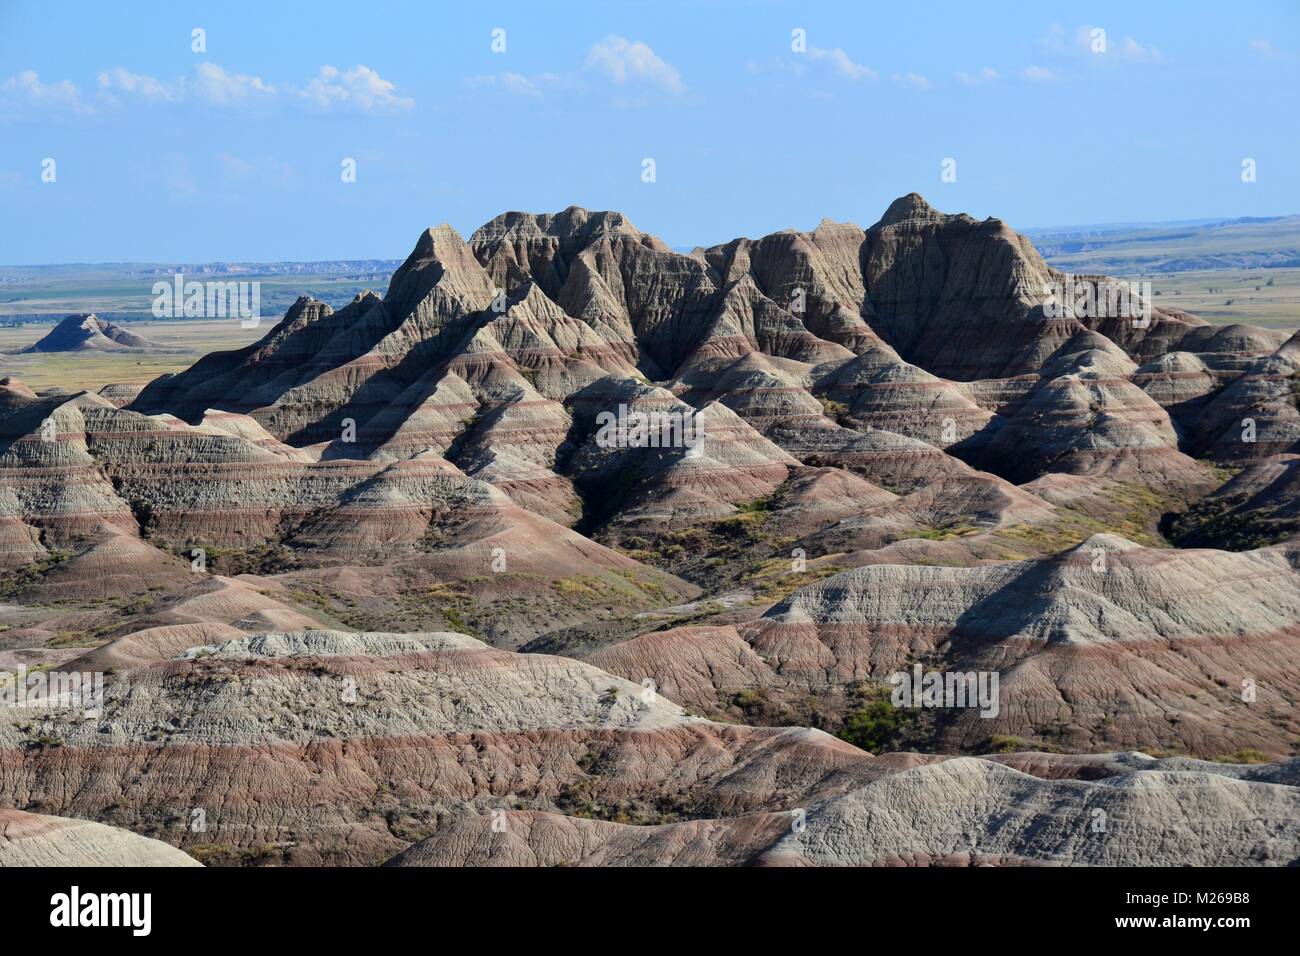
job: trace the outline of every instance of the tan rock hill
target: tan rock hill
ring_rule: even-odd
[[[483,809],[522,801],[540,809],[609,807],[650,820],[667,813],[748,813],[839,790],[872,775],[873,758],[819,731],[735,727],[688,716],[662,696],[643,697],[643,687],[570,659],[499,651],[458,634],[362,634],[310,631],[266,634],[188,650],[173,658],[114,674],[106,690],[102,720],[86,721],[80,712],[0,710],[0,804],[100,819],[180,845],[207,862],[233,862],[242,851],[275,846],[271,857],[293,863],[380,863],[431,830],[438,816],[470,806]],[[207,830],[198,834],[189,828],[193,808],[206,810]]]
[[[906,770],[810,810],[804,832],[787,832],[755,861],[765,865],[955,865],[970,864],[1161,865],[1174,860],[1184,865],[1292,865],[1294,858],[1296,787],[1275,787],[1222,776],[1204,765],[1195,771],[1141,771],[1098,781],[1047,781],[986,761],[964,758]],[[1278,829],[1259,821],[1292,818]]]
[[[1099,535],[1055,558],[978,567],[865,566],[806,585],[753,622],[724,627],[688,627],[644,635],[585,655],[595,665],[624,676],[649,675],[666,695],[701,713],[725,713],[736,693],[759,692],[775,704],[794,704],[811,694],[826,696],[825,709],[852,712],[859,682],[889,690],[888,677],[922,662],[926,671],[999,672],[999,713],[984,718],[973,708],[936,709],[931,744],[945,750],[986,749],[994,738],[1035,740],[1073,751],[1151,747],[1214,757],[1251,749],[1290,756],[1298,730],[1296,686],[1300,671],[1300,581],[1284,552],[1272,549],[1240,553],[1147,549],[1113,536]],[[1258,695],[1248,703],[1242,700],[1247,680]]]
[[[37,342],[19,351],[23,353],[145,350],[159,348],[144,337],[125,328],[106,321],[93,314],[67,316]]]
[[[794,813],[773,813],[645,826],[636,826],[526,811],[506,812],[494,820],[486,815],[461,817],[392,859],[390,866],[783,866],[1164,865],[1172,861],[1193,865],[1292,865],[1297,844],[1295,761],[1276,774],[1286,785],[1269,785],[1267,775],[1248,781],[1208,764],[1177,770],[1139,763],[1098,781],[1042,779],[990,761],[962,758],[905,769],[805,810],[796,829]],[[1267,820],[1285,821],[1277,830]]]
[[[19,568],[52,561],[40,578],[16,584],[27,597],[108,597],[161,588],[175,591],[191,583],[190,555],[198,547],[219,563],[223,554],[246,555],[279,571],[298,570],[297,584],[318,588],[313,569],[355,567],[356,588],[342,596],[379,602],[390,613],[434,585],[464,582],[460,600],[478,600],[483,611],[497,602],[524,600],[533,609],[522,614],[501,612],[491,630],[505,641],[530,638],[529,621],[569,622],[606,613],[614,601],[634,610],[666,597],[691,597],[696,589],[550,521],[541,504],[556,499],[557,516],[572,495],[567,485],[536,484],[533,497],[506,481],[501,482],[535,510],[520,505],[500,487],[469,476],[431,450],[405,457],[323,458],[320,447],[295,448],[276,439],[257,420],[234,412],[207,412],[195,426],[167,414],[151,415],[120,409],[97,395],[28,397],[9,387],[10,414],[0,422],[0,566]],[[579,587],[590,600],[560,605],[563,587]],[[497,467],[506,449],[496,446],[485,452],[485,468]],[[749,431],[780,460],[784,454]],[[717,442],[714,455],[724,455],[726,444]],[[518,434],[535,440],[522,422]],[[689,474],[674,482],[689,489]],[[277,567],[275,555],[292,554]]]
[[[138,836],[129,832],[90,821],[47,816],[0,807],[0,867],[36,867],[185,866],[194,867],[202,865],[184,853],[160,841]]]
[[[918,863],[967,861],[1098,863],[1285,863],[1297,857],[1295,762],[1249,768],[1135,757],[1069,758],[1051,754],[1019,754],[990,761],[903,754],[873,757],[816,730],[738,727],[689,716],[662,695],[573,659],[507,653],[454,633],[394,634],[310,630],[254,634],[200,647],[111,675],[98,720],[56,708],[0,712],[0,800],[12,806],[98,819],[173,844],[206,863],[378,863],[425,840],[400,858],[403,863]],[[503,835],[492,828],[493,810],[508,811]],[[1098,833],[1096,808],[1110,823]],[[643,823],[629,829],[604,820]],[[1190,801],[1205,812],[1183,814]],[[798,810],[807,828],[791,825]]]
[[[1240,464],[1256,461],[1278,454],[1300,450],[1300,410],[1296,405],[1297,385],[1300,381],[1300,349],[1293,340],[1273,354],[1254,360],[1245,370],[1207,400],[1186,425],[1194,450],[1219,461]]]

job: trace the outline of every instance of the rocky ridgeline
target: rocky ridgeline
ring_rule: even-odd
[[[498,651],[464,635],[355,633],[319,630],[249,635],[125,666],[105,695],[99,721],[55,710],[22,717],[0,712],[0,800],[59,817],[90,817],[151,838],[122,852],[164,841],[207,863],[376,864],[395,856],[399,865],[688,863],[711,864],[1124,863],[1283,864],[1300,853],[1297,761],[1251,768],[1123,754],[1073,757],[1039,753],[980,759],[902,754],[874,757],[817,730],[742,727],[698,718],[645,687],[569,658]],[[0,866],[12,860],[0,815]],[[51,861],[74,850],[36,847]],[[86,835],[107,840],[103,826]]]
[[[1141,317],[1059,310],[1050,291],[1067,281],[1004,223],[936,212],[915,194],[897,200],[870,229],[835,223],[678,254],[613,212],[505,213],[464,240],[446,225],[425,231],[383,295],[368,291],[340,310],[302,297],[261,340],[135,389],[40,394],[7,377],[0,391],[0,648],[109,674],[103,718],[88,722],[59,711],[0,716],[0,805],[121,827],[218,863],[584,864],[1261,863],[1294,862],[1300,603],[1297,568],[1300,348],[1287,335],[1146,306]],[[997,710],[879,711],[891,676],[914,667],[999,677]],[[676,439],[652,443],[601,423],[606,416],[677,424]],[[210,815],[210,830],[187,828],[195,808]]]

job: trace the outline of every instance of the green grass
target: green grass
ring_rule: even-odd
[[[999,539],[1029,548],[1042,554],[1054,554],[1075,546],[1095,534],[1108,533],[1119,535],[1135,543],[1151,547],[1169,547],[1169,543],[1159,533],[1157,525],[1162,515],[1177,508],[1178,503],[1134,483],[1121,483],[1104,490],[1101,495],[1113,509],[1113,514],[1105,520],[1093,518],[1063,506],[1058,507],[1059,518],[1051,522],[1010,526],[992,531]]]
[[[1060,753],[1061,749],[1053,744],[1012,735],[994,735],[989,738],[981,752],[999,754],[1022,752],[1039,752]]]
[[[109,383],[144,384],[164,373],[183,371],[208,352],[240,348],[260,339],[275,323],[264,319],[258,329],[243,329],[237,320],[205,320],[129,323],[128,329],[149,339],[169,352],[83,353],[43,353],[24,355],[2,355],[3,374],[16,377],[35,390],[56,387],[71,391],[87,390],[94,391]],[[15,351],[34,343],[50,331],[50,325],[27,325],[16,327],[0,327],[0,353]]]
[[[856,703],[855,707],[846,714],[844,721],[837,734],[840,738],[868,752],[877,753],[898,749],[918,715],[913,710],[894,706],[891,698],[892,692],[888,686],[875,686],[857,685],[849,691]]]
[[[1213,762],[1239,764],[1264,764],[1270,762],[1270,758],[1259,750],[1251,748],[1246,748],[1229,755],[1221,755],[1213,758]]]
[[[817,396],[827,417],[843,426],[850,427],[854,425],[849,406],[843,403],[821,396]]]
[[[762,603],[769,603],[780,600],[802,587],[846,570],[844,567],[831,564],[806,567],[804,571],[796,572],[792,569],[792,559],[785,557],[769,559],[761,563],[752,573],[745,576],[745,581],[751,586]]]
[[[942,541],[979,533],[984,529],[973,525],[955,524],[941,527],[915,530],[904,535],[905,538],[921,538],[929,540]]]
[[[1174,308],[1193,313],[1213,324],[1245,323],[1274,329],[1293,330],[1300,325],[1300,269],[1276,269],[1218,270],[1166,273],[1143,276],[1152,282],[1153,302],[1159,308]]]

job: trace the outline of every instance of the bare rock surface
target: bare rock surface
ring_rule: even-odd
[[[384,291],[364,291],[339,310],[304,295],[257,341],[136,387],[38,391],[0,377],[0,661],[105,674],[108,690],[99,719],[51,708],[0,711],[0,804],[95,820],[177,844],[221,865],[404,862],[781,864],[1270,863],[1294,861],[1300,631],[1295,473],[1300,444],[1300,337],[1241,325],[1220,327],[1137,298],[1141,316],[1099,309],[1075,316],[1056,307],[1063,283],[1102,287],[1106,276],[1063,276],[1004,221],[940,212],[912,192],[866,228],[834,221],[679,253],[614,211],[505,212],[465,238],[446,224],[424,230]],[[893,707],[889,678],[915,669],[999,680],[991,706]],[[149,346],[91,316],[69,318],[41,346],[120,352]],[[1104,840],[1082,822],[1095,809],[1109,821]],[[790,832],[785,815],[806,808],[808,829]],[[186,827],[195,808],[209,815],[206,834]],[[508,812],[508,833],[491,828],[492,810]]]
[[[759,866],[1184,865],[1294,865],[1300,849],[1299,793],[1293,783],[1249,782],[1206,769],[1136,768],[1098,780],[1045,779],[985,760],[961,758],[904,769],[804,810],[639,827],[532,812],[508,812],[494,819],[486,815],[461,818],[389,861],[392,866],[641,866],[649,865]],[[1294,762],[1278,768],[1277,776],[1290,777]]]
[[[1279,756],[1291,755],[1297,732],[1297,622],[1300,618],[1300,581],[1283,550],[1267,549],[1236,554],[1206,550],[1179,552],[1143,548],[1117,537],[1099,535],[1055,558],[965,568],[874,564],[831,576],[799,589],[754,622],[724,627],[690,627],[650,633],[585,655],[588,660],[617,674],[651,676],[670,697],[702,713],[726,712],[727,702],[740,692],[760,693],[790,704],[809,694],[845,694],[860,682],[883,684],[890,676],[924,662],[925,670],[997,673],[1000,677],[999,712],[981,717],[974,706],[937,710],[932,743],[945,749],[980,749],[996,738],[1046,740],[1068,750],[1151,747],[1215,757],[1253,748]],[[839,697],[836,706],[851,711],[853,697]],[[1246,681],[1259,697],[1242,701]]]
[[[207,861],[234,862],[272,846],[271,858],[293,863],[377,863],[403,848],[449,812],[519,800],[540,809],[587,808],[649,821],[666,815],[752,812],[781,805],[793,794],[835,792],[876,772],[872,757],[817,730],[736,727],[689,716],[662,695],[574,660],[493,650],[477,640],[456,634],[362,634],[318,631],[267,634],[189,649],[170,659],[117,673],[108,682],[100,720],[57,709],[0,712],[0,800],[28,809],[95,818],[183,846]],[[197,834],[188,827],[193,807],[206,810],[207,831]]]
[[[1184,547],[1217,547],[1237,551],[1295,539],[1300,532],[1300,455],[1288,454],[1277,455],[1254,462],[1210,494],[1200,500],[1172,523],[1169,533],[1172,540]]]
[[[990,861],[1000,864],[1127,865],[1295,865],[1298,848],[1297,788],[1244,782],[1207,772],[1146,770],[1098,781],[1046,781],[987,761],[963,758],[902,771],[809,811],[805,832],[787,833],[757,861],[767,865],[927,865]]]
[[[69,316],[60,322],[48,333],[34,344],[20,351],[24,353],[98,351],[124,351],[157,349],[156,345],[145,338],[125,328],[99,318],[93,314]]]
[[[181,851],[160,841],[142,837],[120,829],[85,820],[62,818],[0,808],[0,867],[99,867],[132,866],[146,867],[169,866],[193,867],[202,865]]]

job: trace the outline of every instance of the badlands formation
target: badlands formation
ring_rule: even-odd
[[[99,318],[93,314],[68,316],[37,342],[20,351],[24,353],[95,351],[123,351],[153,349],[155,345],[147,339],[122,327]]]
[[[58,697],[0,714],[0,864],[88,860],[226,865],[752,865],[1289,864],[1300,861],[1300,405],[1300,345],[1285,333],[1205,322],[1143,301],[1141,315],[1059,309],[1052,290],[1110,280],[1061,275],[1003,222],[939,213],[912,193],[868,229],[838,222],[679,254],[614,212],[506,213],[464,239],[446,225],[425,231],[383,295],[367,291],[339,311],[304,296],[257,344],[207,357],[142,389],[36,393],[0,370],[0,667],[105,674],[93,719]],[[978,677],[987,706],[894,706],[901,676]]]
[[[197,862],[184,853],[167,844],[93,822],[52,817],[10,809],[0,809],[0,867],[51,866],[86,867],[121,866],[199,866]]]

